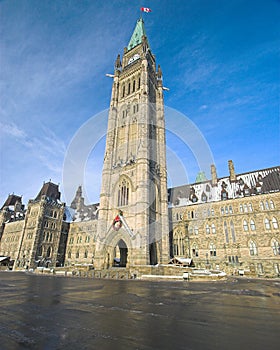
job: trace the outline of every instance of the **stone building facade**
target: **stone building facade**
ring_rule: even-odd
[[[195,267],[225,270],[229,274],[243,272],[256,276],[279,277],[280,259],[280,166],[236,175],[233,162],[229,161],[229,176],[219,179],[215,166],[211,165],[211,179],[207,180],[203,172],[198,175],[195,183],[173,188],[167,190],[166,169],[166,152],[162,73],[151,51],[142,18],[137,23],[131,38],[122,58],[118,55],[115,65],[109,115],[100,200],[97,204],[85,204],[80,185],[70,206],[61,202],[58,185],[51,182],[44,183],[36,198],[29,201],[25,209],[20,196],[10,194],[0,210],[0,257],[9,257],[14,269],[49,267],[73,267],[84,266],[101,270],[120,267],[167,265],[172,257],[192,258]]]
[[[235,175],[232,161],[229,161],[230,177],[218,179],[216,175],[216,171],[212,172],[212,180],[174,188],[169,190],[171,233],[171,256],[192,258],[196,267],[220,269],[232,274],[242,271],[248,274],[263,276],[280,276],[280,232],[279,228],[280,222],[280,168],[276,167],[243,174]]]

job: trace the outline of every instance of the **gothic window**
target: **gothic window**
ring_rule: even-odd
[[[270,224],[269,219],[265,218],[264,222],[265,224],[265,228],[266,230],[270,230],[271,229],[271,225]]]
[[[243,212],[243,205],[241,203],[239,208],[241,209],[239,209],[242,214]]]
[[[229,206],[229,213],[232,214],[233,212],[232,206]]]
[[[125,97],[125,85],[123,85],[122,93],[122,97]]]
[[[273,254],[276,255],[280,255],[280,246],[278,241],[274,240],[272,242],[272,246]]]
[[[221,214],[224,215],[224,208],[222,206],[221,210]]]
[[[221,193],[221,199],[223,200],[227,200],[228,198],[228,194],[226,190],[224,188]]]
[[[47,257],[50,257],[51,255],[51,247],[48,247],[47,252]]]
[[[278,229],[279,225],[278,227],[278,222],[276,218],[274,216],[272,219],[272,225],[274,229]]]
[[[203,191],[201,199],[203,202],[207,202],[207,197],[205,193]]]
[[[232,239],[232,241],[235,242],[236,240],[235,235],[235,231],[233,221],[231,221],[230,224]]]
[[[256,229],[255,223],[253,219],[251,219],[250,222],[250,226],[252,231],[255,231]]]
[[[42,256],[42,246],[39,246],[38,251],[38,256]]]
[[[195,243],[192,248],[192,253],[193,257],[198,257],[199,255],[198,247]]]
[[[46,237],[46,241],[50,240],[49,239],[49,232],[47,232]]]
[[[51,232],[50,235],[49,241],[52,241],[53,235]]]
[[[264,210],[264,205],[262,201],[261,200],[260,205],[261,210]]]
[[[249,247],[250,255],[252,256],[256,256],[257,254],[257,247],[255,242],[254,241],[250,241],[249,243]]]
[[[228,206],[226,206],[225,209],[225,214],[228,214]]]
[[[214,244],[212,243],[210,243],[210,256],[214,257],[215,255],[216,257],[216,248]]]
[[[267,200],[265,203],[265,209],[269,210],[269,204]]]
[[[132,92],[135,92],[136,81],[134,79],[133,81],[133,85]]]
[[[274,203],[273,200],[270,200],[270,207],[271,209],[275,209]]]
[[[248,231],[249,227],[248,229],[248,223],[245,219],[243,222],[243,229],[244,231]]]
[[[76,257],[78,260],[79,256],[79,251],[77,251],[76,253]]]
[[[48,228],[48,221],[45,221],[44,223],[44,227],[47,228]]]
[[[212,234],[215,234],[216,232],[215,224],[213,222],[211,226],[212,228]]]
[[[247,213],[248,211],[248,209],[247,204],[244,204],[244,212]]]
[[[129,201],[129,183],[124,179],[123,179],[120,184],[118,190],[118,206],[124,206],[128,205]]]
[[[130,94],[131,90],[131,83],[129,81],[128,86],[128,96]]]
[[[197,235],[198,235],[199,231],[198,233],[198,227],[196,225],[194,228],[194,234]]]
[[[206,226],[206,234],[210,234],[210,228],[208,224]]]
[[[176,255],[180,256],[184,256],[184,236],[182,232],[181,231],[177,231],[174,233],[173,242],[173,254]]]
[[[211,209],[211,215],[214,216],[215,215],[214,210],[215,209]]]
[[[253,210],[251,202],[250,204],[249,202],[248,207],[250,212],[254,211]]]
[[[225,235],[226,243],[229,243],[229,239],[228,232],[227,223],[228,222],[224,221],[224,231]]]
[[[193,233],[193,227],[192,226],[188,226],[188,231],[189,235],[192,235]]]
[[[84,253],[84,258],[87,258],[88,257],[88,253],[86,249]]]
[[[71,251],[69,249],[68,254],[68,258],[71,259]]]
[[[54,218],[57,218],[57,213],[58,212],[54,211]]]
[[[139,76],[138,83],[138,89],[140,89],[141,83],[141,78]]]
[[[258,272],[259,274],[263,274],[264,272],[262,263],[258,263],[257,266]]]

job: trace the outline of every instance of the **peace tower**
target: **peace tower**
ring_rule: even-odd
[[[139,18],[128,45],[124,50],[123,58],[118,55],[115,64],[111,99],[109,112],[106,145],[103,168],[96,242],[95,267],[101,269],[110,267],[117,263],[118,266],[153,265],[160,263],[167,263],[169,256],[169,236],[167,190],[165,126],[162,78],[161,66],[156,67],[155,57],[152,53],[145,31],[143,19]]]

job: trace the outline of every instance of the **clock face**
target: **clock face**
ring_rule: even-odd
[[[128,65],[137,60],[141,57],[140,56],[139,54],[135,54],[135,55],[131,57],[128,61]]]

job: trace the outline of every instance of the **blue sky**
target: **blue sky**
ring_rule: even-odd
[[[102,0],[5,0],[0,2],[0,91],[1,183],[0,200],[2,204],[9,193],[21,194],[25,203],[36,196],[43,182],[50,180],[61,184],[62,196],[64,201],[62,172],[66,151],[75,134],[91,117],[109,107],[112,81],[104,75],[112,72],[115,59],[128,43],[139,15],[139,6],[151,7],[152,13],[144,14],[145,25],[151,48],[162,68],[165,85],[171,90],[165,93],[165,104],[183,114],[194,123],[210,147],[220,177],[228,175],[228,160],[233,159],[237,173],[245,172],[279,165],[279,93],[280,1],[274,0],[184,0]],[[104,142],[100,140],[89,158],[85,171],[84,184],[88,200],[92,202],[98,201]],[[190,152],[182,152],[180,145],[170,135],[167,146],[172,149],[186,166],[189,181],[193,182],[199,169]],[[179,181],[173,181],[172,185],[182,185]]]

